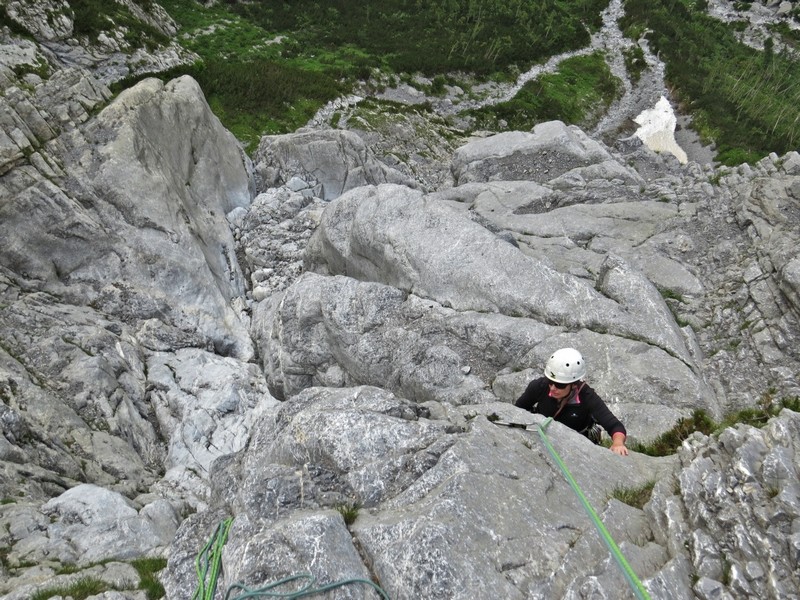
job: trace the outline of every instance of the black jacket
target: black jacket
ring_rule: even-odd
[[[595,391],[584,383],[578,395],[579,404],[566,404],[558,415],[554,417],[558,409],[559,401],[549,396],[548,380],[543,376],[530,382],[525,391],[515,403],[516,406],[554,419],[575,430],[582,432],[594,422],[600,424],[612,437],[614,433],[620,432],[627,435],[625,427],[609,409],[605,403]]]

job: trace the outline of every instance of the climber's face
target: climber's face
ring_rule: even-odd
[[[560,400],[568,396],[572,389],[572,384],[563,384],[551,381],[548,380],[549,396],[554,398]]]

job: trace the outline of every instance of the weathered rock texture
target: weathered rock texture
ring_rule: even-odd
[[[24,29],[34,38],[53,66],[88,69],[101,82],[109,84],[130,76],[162,71],[195,61],[198,57],[170,38],[177,33],[178,26],[162,7],[154,2],[139,2],[132,0],[116,0],[116,17],[106,19],[107,25],[103,30],[89,34],[76,32],[74,7],[65,0],[4,0],[0,5],[5,7],[6,14],[16,27]],[[132,25],[137,22],[156,32],[156,37],[148,31],[131,33]]]
[[[375,598],[370,579],[394,598],[632,598],[620,571],[538,432],[543,420],[512,405],[554,348],[580,347],[589,362],[588,379],[625,423],[633,440],[650,441],[699,408],[718,419],[736,408],[762,408],[797,393],[800,280],[797,218],[800,201],[800,155],[769,156],[756,165],[724,170],[655,154],[629,140],[614,148],[560,122],[470,140],[455,150],[426,138],[424,147],[448,151],[423,165],[402,135],[393,154],[385,131],[376,153],[366,131],[310,130],[264,138],[252,162],[212,113],[193,79],[145,80],[112,100],[100,63],[85,69],[56,52],[72,28],[61,3],[6,2],[6,12],[35,32],[32,40],[0,32],[0,593],[3,600],[17,600],[91,576],[118,590],[106,595],[132,600],[144,597],[130,559],[154,555],[169,560],[161,576],[169,598],[190,598],[197,584],[194,560],[223,518],[232,518],[218,595],[234,584],[253,589],[308,571],[318,585],[360,579],[326,594],[333,598]],[[695,434],[671,457],[617,456],[556,423],[546,429],[550,440],[652,598],[797,598],[800,521],[800,416],[785,409],[761,430],[741,425],[707,436]],[[642,509],[613,499],[616,491],[655,486]],[[496,418],[531,425],[515,430],[491,423]]]

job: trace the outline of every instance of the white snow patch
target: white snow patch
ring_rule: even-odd
[[[681,164],[686,164],[688,160],[686,152],[679,146],[674,137],[677,121],[675,114],[669,101],[662,95],[654,108],[641,112],[634,120],[640,127],[635,133],[647,147],[656,152],[670,152],[678,159]]]

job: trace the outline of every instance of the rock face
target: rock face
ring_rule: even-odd
[[[106,28],[100,31],[76,31],[75,23],[77,4],[75,8],[65,0],[11,0],[4,2],[6,15],[16,27],[26,30],[41,46],[57,66],[87,69],[103,83],[109,84],[130,76],[162,71],[195,61],[198,57],[170,39],[177,31],[177,25],[161,6],[153,2],[138,2],[134,0],[119,0],[114,18],[106,18]],[[140,31],[133,31],[136,23],[147,28]],[[151,31],[156,31],[158,37],[154,37]]]
[[[96,68],[68,67],[52,49],[71,35],[61,3],[8,2],[5,11],[24,24],[52,15],[30,40],[0,35],[0,599],[19,600],[90,577],[104,581],[114,598],[142,599],[134,557],[164,557],[169,565],[160,575],[168,598],[189,598],[198,584],[194,561],[219,524],[231,518],[218,591],[254,589],[307,571],[318,586],[348,582],[327,593],[336,598],[375,598],[370,580],[392,598],[633,598],[624,577],[546,442],[551,444],[652,598],[796,598],[799,592],[800,416],[786,408],[761,429],[741,425],[687,439],[674,457],[615,456],[572,431],[512,405],[555,348],[580,347],[589,363],[588,380],[626,425],[632,440],[650,441],[699,408],[717,419],[738,408],[762,409],[798,394],[800,155],[770,156],[755,165],[724,170],[662,156],[627,141],[614,148],[556,120],[532,130],[479,137],[428,163],[398,164],[410,140],[373,152],[363,131],[311,130],[264,138],[252,162],[214,116],[193,79],[146,80],[113,98]],[[645,502],[624,504],[625,492],[653,488]],[[436,161],[450,163],[449,171],[430,176]],[[529,425],[527,429],[500,427],[496,419]],[[426,189],[407,173],[425,174]],[[426,148],[449,148],[426,138]]]
[[[295,134],[263,137],[254,157],[256,179],[261,190],[284,186],[324,200],[332,200],[348,190],[369,184],[394,183],[416,186],[412,179],[378,161],[359,136],[349,131],[324,130],[301,132]]]

